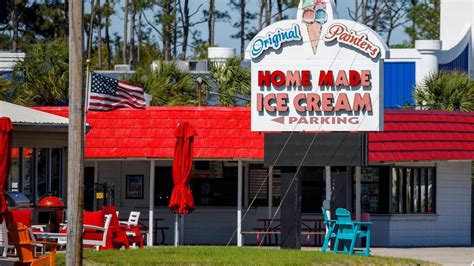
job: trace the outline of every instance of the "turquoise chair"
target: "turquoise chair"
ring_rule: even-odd
[[[335,243],[333,249],[335,253],[358,254],[369,256],[370,254],[370,228],[371,222],[362,222],[352,221],[350,211],[343,208],[337,208],[336,213],[337,218],[336,225],[337,229],[336,234],[336,238]],[[357,239],[366,237],[366,245],[365,250],[361,251],[355,251],[355,246]],[[339,245],[341,241],[344,241],[342,250]]]
[[[336,220],[331,220],[328,218],[326,209],[323,207],[321,207],[324,219],[324,222],[323,222],[326,226],[327,230],[322,248],[322,252],[326,252],[329,244],[329,241],[336,238],[335,228],[336,222]]]

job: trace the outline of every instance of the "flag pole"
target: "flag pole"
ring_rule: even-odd
[[[91,86],[91,76],[90,67],[91,61],[90,59],[86,59],[86,79],[85,94],[84,109],[85,109],[84,116],[84,134],[86,133],[87,121],[87,113],[89,109],[89,101]]]

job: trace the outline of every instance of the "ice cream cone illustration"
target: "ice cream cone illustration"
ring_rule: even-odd
[[[316,54],[320,37],[321,36],[322,26],[327,20],[326,7],[324,0],[303,0],[303,22],[306,24],[310,41],[312,48],[314,54]]]

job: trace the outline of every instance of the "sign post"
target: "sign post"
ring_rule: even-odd
[[[299,248],[299,237],[301,210],[300,168],[316,166],[361,166],[367,164],[365,131],[383,131],[383,68],[388,49],[387,45],[379,35],[367,26],[356,22],[336,18],[334,0],[301,0],[296,20],[283,20],[270,25],[257,34],[246,49],[246,59],[251,60],[252,75],[251,110],[251,131],[268,132],[265,137],[265,164],[270,167],[275,166],[282,166],[281,248]],[[341,133],[319,134],[322,132],[337,132]]]

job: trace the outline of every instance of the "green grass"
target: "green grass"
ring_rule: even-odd
[[[226,247],[197,246],[199,247],[161,247],[148,249],[134,250],[104,251],[99,252],[91,251],[84,252],[84,265],[315,265],[319,264],[330,265],[433,265],[427,262],[408,259],[370,256],[366,257],[355,255],[351,256],[347,255],[322,253],[317,251],[301,251],[258,248],[246,247],[248,248]],[[64,265],[64,252],[58,255],[58,265]]]

